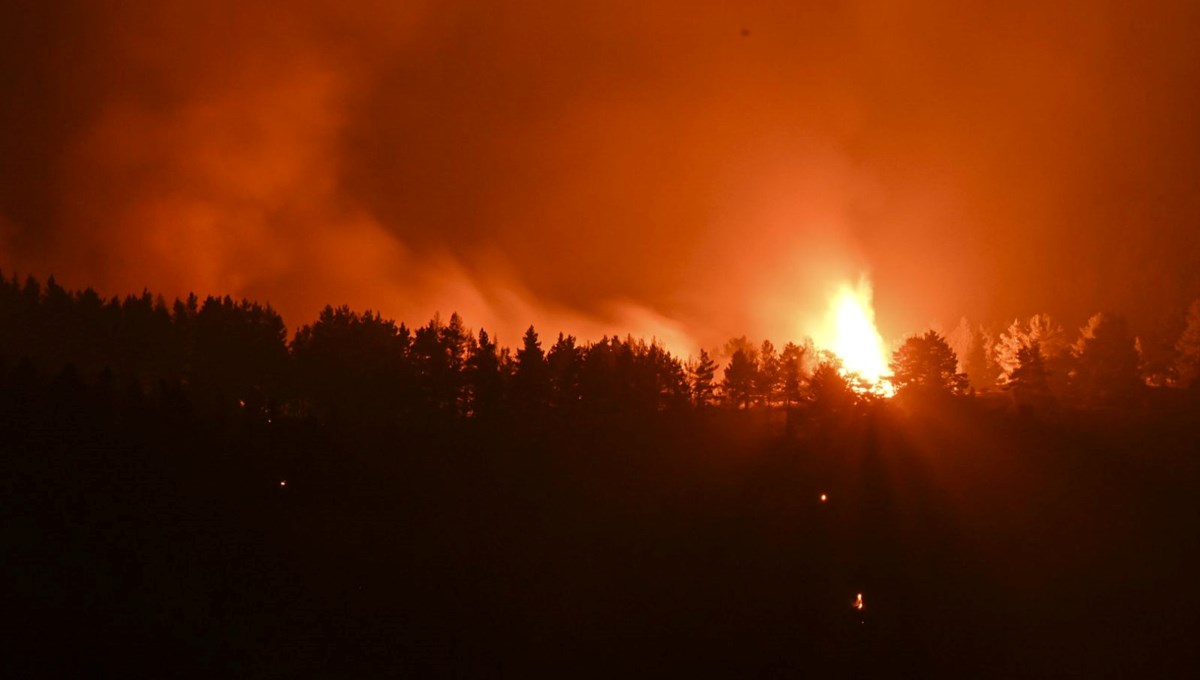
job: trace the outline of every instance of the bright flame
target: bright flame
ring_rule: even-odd
[[[858,593],[855,601],[852,606],[856,609],[862,611],[865,607],[862,594]]]
[[[864,277],[855,288],[843,284],[831,301],[829,315],[832,336],[829,349],[841,359],[846,372],[855,373],[872,383],[878,383],[888,373],[887,358],[882,338],[875,326],[871,286]]]
[[[821,493],[819,498],[822,503],[823,503],[827,502],[828,498],[827,494],[823,493]]]

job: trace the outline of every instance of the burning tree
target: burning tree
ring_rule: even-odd
[[[1024,323],[1016,320],[999,336],[993,348],[993,356],[1000,372],[998,379],[1001,385],[1007,385],[1013,378],[1014,373],[1020,365],[1020,352],[1038,343],[1040,354],[1050,375],[1057,375],[1064,378],[1069,371],[1070,347],[1067,336],[1061,325],[1047,314],[1035,314]]]

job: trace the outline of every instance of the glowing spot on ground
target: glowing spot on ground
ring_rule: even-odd
[[[865,607],[862,593],[858,593],[854,602],[853,608],[860,611],[864,610]]]
[[[287,486],[287,482],[286,480],[282,480],[279,482],[279,486],[281,487],[285,487]]]
[[[827,502],[828,498],[827,494],[823,493],[819,496],[821,502],[823,503]]]

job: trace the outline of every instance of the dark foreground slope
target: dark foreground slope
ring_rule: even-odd
[[[200,407],[165,387],[149,395],[65,376],[49,379],[8,371],[1,410],[4,616],[18,631],[6,640],[5,676],[119,671],[148,676],[388,676],[670,675],[807,676],[820,669],[838,675],[1147,677],[1185,674],[1197,664],[1200,545],[1200,438],[1192,411],[1080,415],[1046,424],[983,411],[968,402],[915,411],[890,404],[839,417],[807,418],[788,435],[761,412],[560,422],[550,416],[514,422],[355,427]],[[860,591],[867,607],[860,613],[850,606]]]

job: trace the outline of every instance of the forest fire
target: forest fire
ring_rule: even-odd
[[[160,677],[186,667],[205,677],[559,676],[1092,677],[1200,677],[1200,543],[1200,339],[1200,0],[1021,2],[735,2],[212,0],[113,2],[0,1],[0,593],[10,620],[2,677]]]
[[[856,374],[875,386],[876,390],[886,395],[891,395],[890,385],[884,380],[888,370],[887,356],[882,338],[875,325],[870,283],[863,277],[854,288],[844,283],[831,300],[825,328],[824,342],[818,342],[834,353],[842,361],[844,374]]]

